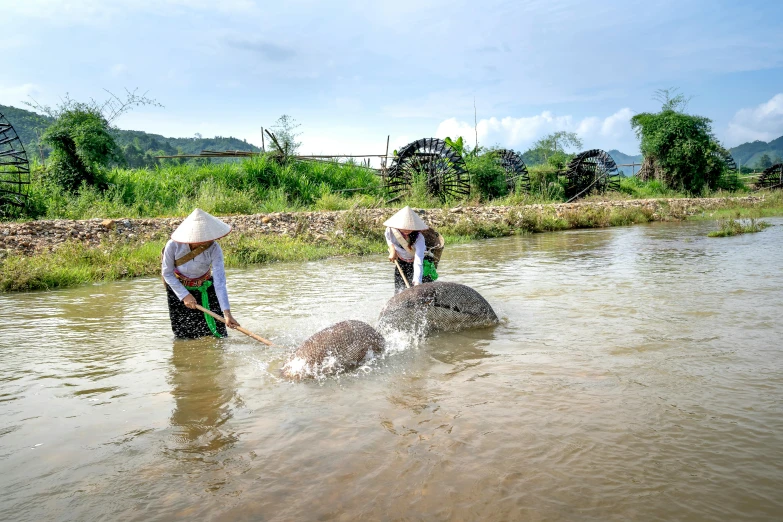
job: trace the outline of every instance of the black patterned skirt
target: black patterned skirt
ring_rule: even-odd
[[[167,300],[172,330],[177,338],[192,339],[206,336],[227,337],[227,332],[225,324],[200,311],[187,308],[174,292],[168,284],[166,284]],[[200,287],[186,287],[198,304],[222,316],[222,311],[214,287],[212,278],[208,278]],[[204,305],[205,300],[209,306]]]

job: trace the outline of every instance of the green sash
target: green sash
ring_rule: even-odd
[[[210,310],[208,294],[207,292],[208,288],[212,286],[212,280],[208,280],[203,282],[201,286],[195,287],[186,287],[190,290],[199,290],[201,294],[201,306]],[[205,320],[210,330],[215,337],[221,338],[223,337],[217,330],[215,319],[207,313],[204,313]]]
[[[433,281],[437,281],[438,277],[434,263],[428,259],[424,259],[423,262],[422,277],[430,277]]]

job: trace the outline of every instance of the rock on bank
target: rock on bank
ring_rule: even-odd
[[[52,251],[65,242],[72,241],[96,247],[105,240],[135,242],[141,240],[162,239],[168,236],[185,218],[105,219],[84,220],[47,220],[0,223],[0,257],[11,253],[30,254]],[[507,206],[456,207],[445,209],[415,209],[425,220],[436,228],[452,225],[464,219],[488,223],[507,222],[511,213],[542,214],[561,216],[576,212],[593,210],[599,212],[620,208],[638,208],[649,214],[653,220],[685,217],[707,210],[722,208],[733,205],[752,206],[764,201],[762,197],[749,196],[738,198],[683,198],[576,202],[572,203]],[[355,212],[376,223],[379,228],[393,210],[385,208],[350,211],[312,212],[284,212],[251,215],[221,216],[221,219],[232,225],[235,231],[257,235],[271,234],[295,236],[305,232],[319,239],[340,231],[343,216],[347,212]]]

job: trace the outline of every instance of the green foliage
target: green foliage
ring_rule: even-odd
[[[51,149],[40,142],[40,137],[46,129],[54,120],[53,118],[22,109],[9,106],[0,105],[0,111],[11,124],[22,142],[28,155],[28,158],[35,158],[41,161],[50,154]]]
[[[546,200],[563,201],[565,198],[565,191],[562,178],[558,169],[550,165],[538,165],[527,168],[531,182],[531,192],[540,196]]]
[[[466,155],[471,154],[475,156],[477,152],[476,150],[470,151],[466,146],[463,137],[459,136],[456,140],[452,140],[450,137],[446,137],[444,141],[446,145],[453,149],[458,154],[463,157],[466,157]]]
[[[411,184],[411,188],[408,194],[403,198],[403,202],[407,205],[413,208],[430,208],[439,206],[441,202],[438,198],[430,193],[427,183],[427,175],[424,173],[418,173],[413,176]]]
[[[691,97],[687,97],[681,93],[678,93],[679,88],[671,87],[664,89],[658,89],[654,92],[653,99],[658,100],[662,105],[661,111],[684,112]]]
[[[471,187],[471,191],[485,201],[488,200],[506,196],[508,193],[508,188],[506,182],[506,172],[499,164],[491,149],[478,156],[469,156],[465,158],[467,168],[470,174]]]
[[[562,151],[556,151],[551,154],[547,159],[547,164],[557,170],[560,171],[564,170],[566,166],[570,161],[573,157],[573,154],[568,154]]]
[[[291,156],[296,155],[302,143],[295,140],[301,133],[294,132],[301,126],[293,117],[284,114],[280,116],[272,127],[275,133],[269,136],[272,141],[271,146],[273,155],[280,161],[286,161]]]
[[[715,189],[726,167],[717,154],[721,149],[711,131],[711,122],[708,118],[686,114],[677,110],[683,108],[688,101],[680,95],[670,97],[670,91],[665,89],[662,110],[657,113],[640,113],[631,118],[631,124],[641,142],[640,149],[646,159],[654,162],[665,175],[664,182],[672,189],[685,191],[691,194],[700,194],[704,189]]]
[[[26,103],[48,116],[53,121],[40,138],[41,142],[51,147],[52,153],[45,172],[47,179],[67,191],[74,192],[80,187],[97,185],[102,169],[119,160],[119,148],[114,138],[111,122],[134,107],[144,105],[159,105],[154,101],[132,91],[127,91],[124,99],[108,91],[109,97],[101,103],[93,99],[88,102],[79,102],[66,95],[59,105],[54,108],[36,103]]]
[[[757,162],[758,168],[765,169],[770,168],[773,164],[772,160],[770,157],[767,153],[763,153],[760,157]]]
[[[96,185],[101,167],[105,167],[117,157],[117,146],[110,131],[109,123],[97,110],[82,104],[78,104],[60,113],[53,124],[46,130],[41,138],[42,142],[50,146],[53,150],[46,170],[47,178],[67,191],[75,191],[83,184],[90,186]]]
[[[546,136],[535,142],[531,148],[522,155],[523,161],[529,165],[547,164],[557,169],[562,169],[573,156],[566,151],[569,149],[578,149],[582,147],[583,143],[576,133],[563,131],[557,131]]]
[[[630,177],[624,177],[620,179],[620,192],[631,196],[635,199],[644,199],[666,197],[681,197],[684,195],[668,188],[659,180],[642,181],[635,175]]]
[[[781,163],[781,157],[783,157],[783,135],[767,143],[759,140],[739,145],[730,150],[731,154],[738,163],[744,166],[757,166],[762,155],[767,154],[771,159],[773,164]]]
[[[153,167],[159,164],[168,165],[196,161],[177,159],[158,160],[157,156],[184,154],[197,154],[204,150],[222,151],[231,150],[254,152],[260,152],[260,148],[244,140],[232,137],[215,136],[214,138],[204,138],[197,134],[195,138],[168,138],[161,135],[140,131],[112,128],[111,132],[119,148],[116,163],[132,168]],[[51,147],[39,141],[39,138],[54,121],[54,117],[14,107],[0,105],[0,113],[4,114],[14,127],[24,146],[29,158],[42,161],[49,157],[52,151]],[[213,163],[235,162],[239,161],[238,159],[209,159]]]
[[[343,208],[372,205],[382,193],[380,178],[372,171],[352,163],[324,162],[292,162],[282,166],[264,155],[240,162],[202,165],[187,164],[135,169],[115,168],[105,170],[102,175],[106,188],[85,186],[76,192],[69,191],[50,181],[39,167],[32,172],[27,217],[82,219],[97,217],[147,217],[189,214],[196,205],[211,213],[222,214],[288,211],[325,205],[329,200]],[[346,196],[339,196],[341,190],[362,188],[362,196],[357,191],[345,192]]]
[[[758,221],[754,218],[750,218],[749,222],[745,223],[729,218],[730,219],[720,220],[719,230],[708,233],[708,237],[728,237],[748,233],[757,233],[772,225],[770,223],[763,221]]]

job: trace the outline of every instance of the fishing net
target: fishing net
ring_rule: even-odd
[[[384,338],[374,329],[369,325],[360,321],[350,320],[338,323],[316,333],[303,342],[283,368],[283,374],[289,377],[316,376],[340,371],[344,369],[354,367],[364,360],[368,352],[379,353],[383,351],[385,343]]]
[[[415,331],[426,333],[433,331],[456,331],[464,329],[494,325],[498,322],[497,316],[487,301],[475,290],[465,285],[448,282],[434,282],[420,285],[407,289],[391,298],[380,314],[379,327],[381,331],[392,329]]]

